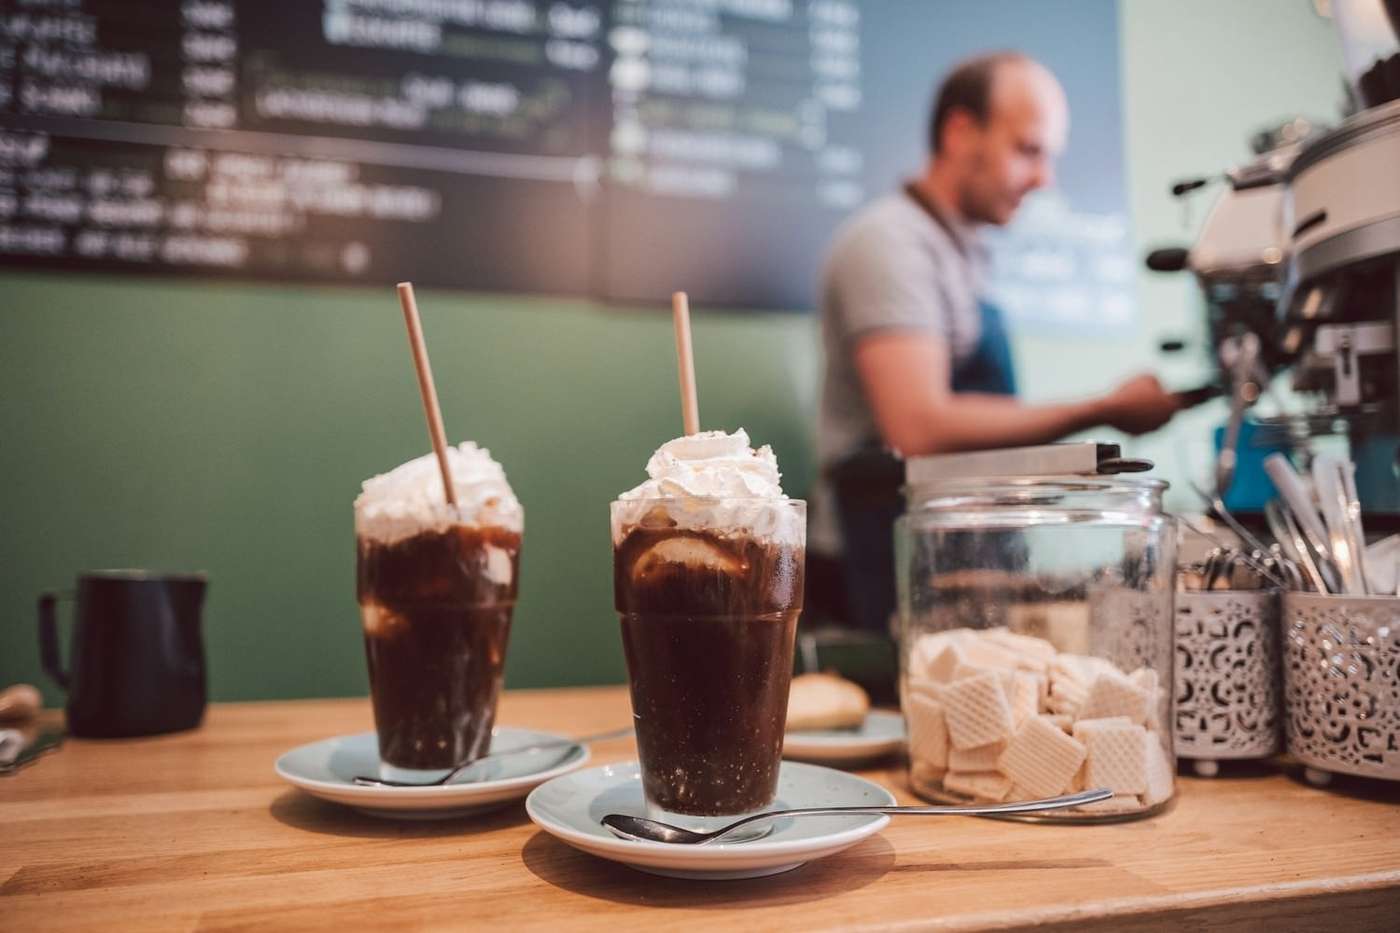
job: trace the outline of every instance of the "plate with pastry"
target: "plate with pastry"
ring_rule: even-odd
[[[906,735],[904,721],[898,712],[871,710],[868,697],[860,686],[833,673],[808,673],[793,677],[789,699],[783,755],[788,759],[833,765],[866,761],[896,752],[903,747]]]

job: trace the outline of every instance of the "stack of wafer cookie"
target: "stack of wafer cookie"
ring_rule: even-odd
[[[1130,812],[1152,807],[1172,797],[1175,768],[1161,724],[1165,695],[1155,671],[1143,667],[1128,674],[1103,658],[1058,652],[1049,641],[997,628],[985,630],[958,629],[920,636],[909,648],[904,710],[908,725],[912,777],[915,785],[981,801],[1023,800],[1097,787],[1113,789],[1115,797],[1080,809],[1092,812]]]

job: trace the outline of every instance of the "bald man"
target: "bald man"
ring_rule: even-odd
[[[1103,424],[1135,435],[1160,428],[1180,408],[1179,400],[1149,375],[1138,375],[1101,396],[1075,402],[1033,405],[1018,402],[1009,343],[998,311],[980,299],[985,261],[978,228],[1010,223],[1026,194],[1054,183],[1054,164],[1068,140],[1069,112],[1063,89],[1051,71],[1023,54],[1002,51],[961,62],[941,83],[929,125],[929,157],[920,176],[859,212],[838,233],[823,273],[822,310],[826,363],[820,420],[820,455],[832,493],[841,537],[850,622],[860,627],[885,631],[894,608],[892,525],[900,510],[900,470],[892,452],[904,457],[1051,442]]]

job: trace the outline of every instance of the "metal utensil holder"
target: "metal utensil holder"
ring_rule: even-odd
[[[1265,758],[1281,752],[1282,691],[1280,681],[1279,594],[1274,590],[1177,592],[1175,615],[1175,752],[1178,757],[1193,760],[1196,773],[1207,778],[1218,773],[1218,761]]]
[[[1306,767],[1307,780],[1324,785],[1337,773],[1400,781],[1400,598],[1383,596],[1351,597],[1288,592],[1283,599],[1286,732],[1288,751]]]

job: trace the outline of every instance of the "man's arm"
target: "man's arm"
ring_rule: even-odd
[[[1027,405],[1005,396],[952,392],[949,352],[945,339],[926,332],[898,330],[871,333],[858,339],[852,352],[866,397],[885,443],[906,456],[1046,443],[1094,426],[1108,425],[1133,434],[1145,433],[1165,424],[1180,406],[1175,396],[1164,391],[1153,376],[1137,376],[1105,395],[1078,402]]]

